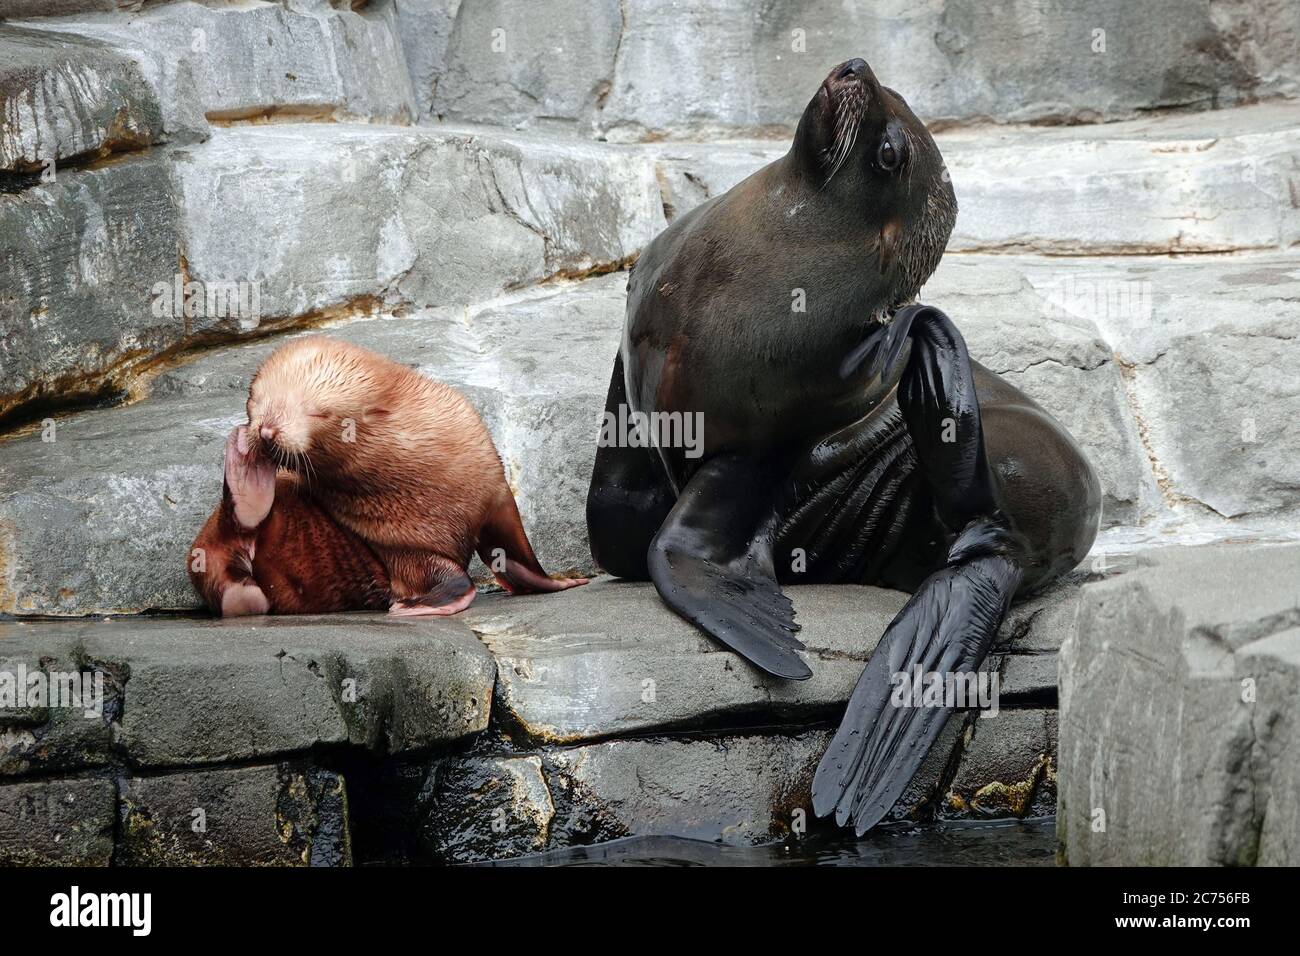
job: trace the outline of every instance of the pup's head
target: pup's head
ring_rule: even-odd
[[[317,335],[291,341],[274,352],[264,363],[251,381],[247,406],[249,439],[281,466],[292,469],[322,467],[347,461],[368,431],[390,414],[386,402],[391,380],[389,360],[350,344]]]

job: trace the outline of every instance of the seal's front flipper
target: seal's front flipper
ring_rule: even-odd
[[[997,489],[988,465],[972,368],[963,338],[944,312],[916,304],[900,311],[844,364],[850,371],[863,361],[885,374],[903,352],[902,339],[909,336],[912,344],[898,388],[898,401],[939,521],[954,537],[945,566],[926,578],[887,630],[856,687],[839,730],[816,772],[813,790],[815,812],[820,816],[835,811],[837,823],[853,822],[860,836],[887,813],[920,765],[953,708],[951,698],[930,706],[893,694],[920,670],[923,684],[934,675],[956,688],[961,675],[979,670],[1023,574],[1024,550],[998,505]]]
[[[773,500],[781,469],[736,456],[719,456],[704,463],[688,482],[651,544],[647,558],[650,575],[663,599],[673,610],[764,671],[784,678],[807,679],[812,672],[796,652],[805,647],[793,634],[798,630],[791,601],[781,592],[774,573],[772,548],[778,522]]]
[[[946,686],[967,687],[966,679],[947,676],[977,672],[1002,621],[1021,574],[1009,536],[997,522],[980,520],[969,525],[952,547],[946,567],[928,577],[890,625],[855,688],[840,727],[818,767],[813,784],[813,807],[819,817],[834,811],[837,824],[853,823],[859,836],[883,819],[922,763],[955,706],[946,693],[942,703],[914,699],[911,692],[919,671],[923,689],[930,674],[941,675]]]

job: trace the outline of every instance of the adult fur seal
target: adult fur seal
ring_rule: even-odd
[[[978,669],[1014,595],[1039,587],[1078,563],[1092,545],[1100,514],[1097,477],[1068,433],[1029,398],[969,358],[962,337],[943,312],[914,302],[941,257],[956,216],[956,202],[935,142],[898,94],[881,86],[862,59],[833,68],[805,110],[789,152],[728,191],[676,219],[643,253],[630,276],[625,333],[615,362],[605,411],[699,415],[703,425],[703,454],[672,447],[598,447],[586,511],[594,558],[613,575],[653,580],[666,604],[770,675],[799,680],[810,675],[783,582],[875,583],[914,592],[872,655],[813,783],[814,810],[865,831],[884,816],[918,767],[950,711],[941,707],[890,707],[892,676],[914,670],[944,674]]]
[[[475,550],[505,588],[515,594],[557,591],[585,583],[583,579],[550,579],[535,557],[491,437],[478,414],[459,392],[375,353],[341,341],[312,335],[286,344],[268,358],[251,382],[247,407],[249,424],[227,443],[224,499],[194,545],[215,557],[195,579],[196,589],[220,613],[307,612],[372,607],[381,600],[396,614],[453,614],[470,605],[476,593],[466,569]]]

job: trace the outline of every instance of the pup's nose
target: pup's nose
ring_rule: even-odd
[[[261,426],[259,434],[263,440],[270,441],[274,441],[278,435],[278,429],[272,426],[265,424]]]
[[[837,75],[837,79],[844,79],[850,77],[864,75],[868,68],[867,62],[860,58],[853,58],[842,65]]]

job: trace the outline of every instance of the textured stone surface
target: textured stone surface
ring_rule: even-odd
[[[0,636],[0,679],[14,692],[32,693],[28,683],[37,672],[45,676],[36,678],[46,695],[40,706],[21,706],[32,699],[19,700],[17,709],[0,703],[0,778],[37,773],[64,773],[108,764],[112,749],[112,722],[121,716],[121,670],[97,669],[89,662],[71,632],[55,635],[41,625],[19,622],[3,626],[4,634]],[[91,683],[80,685],[85,692],[79,701],[63,698],[63,689],[76,690],[72,676],[78,674]],[[59,700],[49,699],[52,678],[58,685]],[[40,646],[39,653],[33,653],[26,642],[29,636]]]
[[[432,107],[436,114],[454,119],[511,126],[531,119],[573,121],[588,119],[609,92],[609,79],[618,47],[622,19],[619,0],[554,0],[545,6],[522,4],[515,0],[478,0],[461,4],[446,52],[446,70],[438,84]]]
[[[535,5],[522,0],[488,0],[461,5],[438,102],[464,116],[497,116],[509,122],[558,116],[613,137],[629,138],[792,127],[831,66],[855,54],[868,59],[882,83],[902,91],[917,114],[934,123],[987,118],[1007,122],[1080,122],[1127,117],[1152,108],[1225,106],[1298,90],[1294,52],[1300,14],[1283,0],[1254,0],[1225,9],[1209,0],[1158,0],[1138,6],[1114,2],[1082,9],[1063,0],[1022,0],[989,8],[952,0],[848,5],[821,0],[780,0],[760,6],[737,0],[692,5],[666,0],[583,5],[579,15],[566,4]]]
[[[541,851],[547,847],[556,810],[543,770],[541,757],[533,755],[518,757],[492,757],[450,762],[435,769],[420,836],[426,851],[442,862],[464,862],[511,857]]]
[[[109,864],[113,850],[116,788],[112,780],[91,778],[75,778],[62,780],[41,780],[0,786],[0,866],[104,866]]]
[[[345,782],[340,775],[306,765],[283,764],[274,766],[231,769],[222,768],[124,780],[120,805],[120,842],[116,864],[130,866],[350,866],[352,861]]]
[[[425,830],[430,850],[447,863],[503,858],[539,850],[637,835],[671,834],[733,845],[751,845],[780,839],[811,818],[810,788],[814,769],[831,735],[825,730],[796,735],[728,736],[702,740],[623,740],[547,752],[541,756],[468,758],[457,767],[443,771]]]
[[[1300,221],[1292,198],[1300,192],[1300,175],[1292,160],[1300,146],[1300,126],[1290,102],[1190,114],[1159,115],[1126,122],[1056,128],[1028,126],[1001,129],[985,126],[941,132],[934,137],[949,170],[960,211],[949,246],[950,252],[1030,252],[1057,255],[1147,254],[1287,249],[1300,239]],[[728,189],[750,173],[784,154],[790,145],[786,140],[701,144],[675,141],[646,147],[657,160],[666,201],[676,215]]]
[[[12,18],[60,16],[78,13],[111,11],[140,5],[143,0],[0,0],[0,17]]]
[[[112,152],[143,148],[157,141],[163,129],[160,107],[134,63],[94,42],[32,30],[6,26],[0,28],[0,163],[0,171],[51,171],[57,174],[57,165],[73,159],[92,158]]]
[[[1055,752],[1057,715],[1054,709],[1001,710],[997,715],[969,720],[969,738],[961,753],[960,761],[945,796],[945,812],[982,817],[1023,817],[1035,810],[1035,798],[1052,785],[1046,780]],[[1050,799],[1037,801],[1039,811],[1053,812],[1055,800],[1053,791]]]
[[[1062,646],[1058,834],[1070,865],[1194,865],[1298,862],[1295,734],[1300,716],[1300,616],[1296,609],[1296,583],[1300,569],[1300,545],[1246,545],[1162,549],[1148,556],[1149,566],[1083,588],[1077,630]]]
[[[0,654],[10,665],[22,660],[33,671],[43,658],[77,659],[120,680],[120,705],[105,714],[113,723],[113,755],[131,765],[148,768],[271,758],[325,744],[354,744],[382,754],[398,754],[448,744],[486,728],[496,667],[491,657],[460,620],[399,621],[380,615],[344,615],[325,618],[273,618],[258,620],[159,620],[75,621],[45,624],[0,624]],[[38,766],[47,772],[79,766],[87,759],[68,741],[74,730],[64,727],[59,737],[67,762],[47,756]]]
[[[1122,364],[1132,406],[1166,499],[1173,508],[1226,517],[1284,518],[1296,508],[1295,489],[1300,482],[1300,437],[1290,425],[1300,413],[1300,397],[1291,370],[1300,359],[1293,330],[1300,317],[1300,266],[1292,255],[1232,259],[1214,263],[1144,259],[1105,260],[1047,265],[1029,272],[1030,279],[1051,300],[1062,299],[1071,310],[1097,321]]]
[[[296,315],[367,299],[440,306],[472,303],[550,275],[623,260],[649,241],[665,224],[652,164],[637,153],[563,140],[558,142],[511,134],[297,125],[232,129],[178,160],[177,174],[183,190],[189,267],[196,280],[259,280],[264,315]]]
[[[499,663],[496,704],[499,716],[526,740],[536,743],[569,743],[703,726],[724,727],[749,718],[772,722],[807,722],[832,715],[847,699],[880,635],[906,599],[902,593],[873,588],[811,586],[790,588],[814,676],[805,682],[784,681],[762,675],[664,607],[652,586],[604,578],[584,588],[540,598],[483,597],[470,611],[468,623],[492,650]]]
[[[154,284],[171,283],[182,263],[176,201],[165,160],[146,154],[90,170],[65,170],[51,183],[41,183],[16,195],[0,195],[0,398],[0,414],[31,400],[98,394],[120,388],[119,367],[131,357],[159,352],[186,335],[186,319],[153,314]]]
[[[401,43],[420,117],[430,114],[437,88],[446,70],[446,52],[462,0],[394,0],[395,29]]]
[[[1293,160],[1300,146],[1295,107],[1290,103],[1076,128],[955,132],[938,140],[961,208],[949,248],[956,251],[1001,250],[1069,254],[1213,252],[1254,249],[1287,249],[1300,240],[1300,218],[1293,203],[1300,192],[1300,173]]]
[[[390,3],[359,12],[333,6],[326,0],[289,0],[283,3],[205,5],[186,1],[151,6],[130,16],[111,14],[39,21],[42,28],[69,32],[107,42],[138,61],[164,107],[168,129],[190,136],[201,135],[209,120],[221,122],[273,115],[306,116],[323,119],[352,116],[387,122],[408,122],[415,117],[416,106]]]

